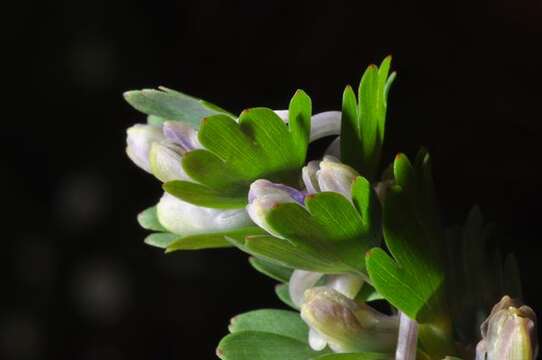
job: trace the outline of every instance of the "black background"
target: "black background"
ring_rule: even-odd
[[[540,42],[542,31],[542,2],[535,0],[420,2],[334,1],[330,2],[122,1],[86,0],[18,3],[5,34],[9,39],[3,78],[16,78],[9,86],[1,132],[3,200],[5,213],[1,255],[0,359],[211,359],[230,317],[246,310],[280,305],[273,295],[273,282],[251,270],[244,255],[234,250],[177,253],[167,256],[141,243],[146,233],[136,225],[136,214],[159,199],[159,183],[133,165],[124,154],[126,127],[145,119],[122,100],[122,91],[164,85],[211,101],[235,112],[251,106],[285,107],[297,87],[310,93],[316,111],[338,109],[345,84],[357,85],[364,67],[392,53],[398,78],[392,89],[385,154],[388,163],[399,150],[413,155],[420,145],[426,145],[433,155],[436,184],[446,223],[460,223],[473,203],[479,203],[486,217],[498,224],[499,233],[509,240],[503,247],[519,255],[527,302],[542,310],[542,283],[539,279],[540,158],[542,82]]]

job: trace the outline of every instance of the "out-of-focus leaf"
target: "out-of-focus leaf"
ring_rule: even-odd
[[[152,206],[154,207],[150,207],[138,214],[137,218],[138,222],[144,229],[156,231],[163,232],[167,231],[160,223],[158,219],[156,210],[156,206]]]
[[[515,255],[510,253],[506,257],[504,262],[503,277],[503,284],[504,292],[513,298],[522,298],[522,287],[521,283],[519,267]]]
[[[286,283],[289,281],[290,277],[293,272],[293,269],[279,265],[269,261],[260,258],[254,257],[250,257],[249,260],[250,264],[259,272],[281,282]]]
[[[288,284],[280,284],[275,286],[275,292],[278,298],[284,303],[294,309],[300,310],[298,308],[293,302],[290,297]]]
[[[371,353],[367,352],[365,353],[351,353],[335,354],[331,354],[321,355],[317,357],[311,360],[393,360],[394,356],[389,354],[375,353]]]
[[[234,333],[245,331],[256,331],[279,335],[294,339],[304,343],[308,343],[308,327],[301,318],[299,313],[291,311],[274,309],[260,309],[235,316],[231,321],[229,327],[229,332]]]
[[[157,126],[161,126],[167,120],[154,115],[148,115],[147,118],[147,123],[150,125]]]
[[[147,236],[144,241],[146,244],[152,246],[165,249],[166,248],[171,244],[177,240],[181,238],[181,236],[180,235],[164,232],[162,233],[153,233]]]
[[[222,232],[208,233],[185,236],[177,236],[176,240],[169,243],[166,247],[166,253],[168,253],[179,250],[196,250],[210,248],[214,248],[231,247],[232,245],[230,241],[226,240],[226,237],[245,237],[249,235],[256,235],[264,233],[259,227],[251,226]]]
[[[152,89],[148,89],[129,91],[124,93],[124,99],[138,111],[154,116],[151,120],[159,125],[161,119],[170,120],[183,121],[189,123],[196,128],[198,128],[201,120],[206,117],[217,114],[227,112],[207,102],[161,86],[158,90]]]
[[[362,287],[356,297],[356,300],[363,302],[368,302],[385,299],[382,295],[378,293],[374,287],[367,283],[364,283]]]

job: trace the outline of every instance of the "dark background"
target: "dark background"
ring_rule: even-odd
[[[166,255],[141,243],[146,233],[136,225],[136,214],[159,199],[160,183],[134,166],[125,155],[125,128],[145,118],[125,104],[120,94],[126,90],[164,85],[207,99],[235,112],[250,106],[285,108],[296,87],[310,93],[316,111],[338,109],[345,84],[357,85],[364,67],[392,53],[398,77],[391,94],[385,155],[388,163],[398,150],[412,155],[422,143],[432,151],[437,188],[447,223],[459,223],[473,203],[479,203],[486,217],[498,224],[499,233],[510,241],[502,246],[519,256],[527,302],[542,314],[542,283],[539,278],[540,161],[542,82],[540,42],[542,34],[542,3],[537,0],[422,2],[335,1],[331,2],[122,1],[84,0],[80,1],[22,2],[8,15],[14,23],[5,31],[10,47],[2,57],[10,63],[3,69],[4,77],[16,76],[3,103],[5,111],[1,132],[3,201],[5,211],[1,269],[0,359],[213,359],[216,344],[225,333],[229,317],[246,310],[280,305],[273,293],[273,282],[252,271],[242,253],[231,249]]]

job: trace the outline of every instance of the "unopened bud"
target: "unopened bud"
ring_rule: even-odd
[[[337,159],[332,156],[325,156],[323,160],[318,163],[314,162],[311,162],[302,169],[303,179],[307,191],[313,193],[323,191],[330,191],[340,193],[348,199],[352,198],[351,192],[352,190],[352,185],[356,177],[358,177],[359,173],[349,166],[342,163]]]
[[[499,303],[494,306],[489,316],[481,326],[482,339],[478,344],[476,350],[476,359],[485,360],[511,359],[518,360],[531,360],[536,358],[538,350],[537,336],[536,331],[536,315],[530,307],[521,304],[517,301],[513,300],[508,296],[504,296]]]
[[[370,352],[393,353],[397,339],[398,327],[398,319],[378,312],[367,305],[350,299],[333,289],[325,287],[316,287],[305,291],[305,300],[301,308],[301,315],[306,323],[326,340],[332,350],[336,352]]]
[[[271,234],[281,237],[279,234],[275,234],[268,224],[266,218],[270,211],[279,204],[296,202],[303,205],[304,198],[304,194],[300,191],[285,185],[273,183],[267,180],[260,179],[251,184],[248,196],[248,201],[249,203],[246,208],[249,215],[253,222]]]
[[[151,145],[155,142],[159,142],[165,140],[165,138],[160,127],[143,124],[137,124],[127,129],[127,143],[126,152],[129,157],[137,166],[150,173],[151,171],[149,160],[149,156]]]
[[[163,182],[166,182],[176,180],[188,180],[190,179],[186,174],[182,166],[182,149],[172,143],[162,142],[156,142],[151,145],[149,156],[150,169],[153,175]]]

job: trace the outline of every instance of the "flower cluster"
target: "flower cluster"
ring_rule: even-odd
[[[295,92],[287,110],[260,108],[247,109],[237,116],[215,105],[169,89],[132,91],[125,93],[126,100],[138,110],[148,115],[148,123],[135,125],[127,130],[127,154],[134,163],[163,183],[164,194],[156,205],[141,213],[138,219],[143,228],[155,231],[145,239],[148,244],[170,251],[224,247],[234,247],[251,255],[250,262],[255,269],[279,281],[276,293],[292,310],[258,310],[235,317],[217,351],[218,357],[228,360],[261,359],[458,359],[533,359],[537,356],[536,319],[533,311],[506,296],[488,314],[488,303],[505,295],[522,296],[513,255],[504,260],[496,256],[487,262],[484,244],[489,234],[479,212],[474,209],[464,225],[445,229],[439,218],[431,174],[430,156],[425,149],[420,150],[413,162],[401,153],[382,173],[381,159],[385,130],[388,94],[396,73],[390,73],[391,58],[387,57],[380,66],[370,65],[362,76],[357,96],[349,85],[344,92],[341,111],[328,111],[312,115],[312,100],[302,91]],[[311,142],[325,137],[332,140],[321,160],[306,161]],[[454,295],[468,292],[473,292],[468,299],[455,300]],[[480,323],[480,314],[488,316],[486,322]]]

